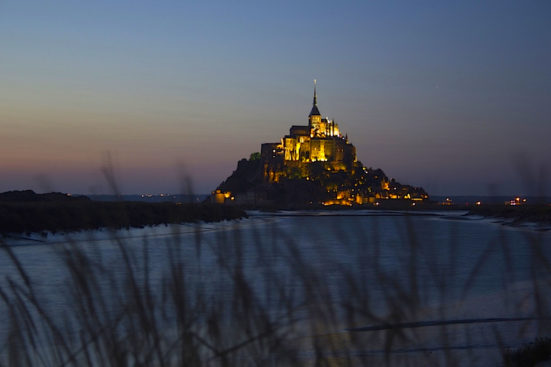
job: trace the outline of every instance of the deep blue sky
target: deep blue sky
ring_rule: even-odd
[[[111,152],[124,193],[179,192],[183,174],[192,176],[196,192],[207,193],[234,170],[237,160],[259,150],[261,142],[279,141],[291,124],[306,123],[310,108],[313,78],[317,78],[320,113],[338,121],[357,148],[358,157],[366,166],[378,167],[401,182],[424,186],[431,194],[531,193],[520,177],[551,169],[551,1],[430,1],[356,2],[316,1],[294,2],[68,1],[0,1],[0,6],[0,190],[31,188],[85,193],[109,191],[100,173],[104,152]]]

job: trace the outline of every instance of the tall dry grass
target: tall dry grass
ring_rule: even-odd
[[[467,274],[458,275],[464,251],[461,247],[461,227],[451,224],[444,239],[436,229],[420,227],[415,216],[399,216],[390,227],[377,216],[370,217],[370,225],[363,219],[334,217],[330,222],[306,221],[279,221],[267,216],[234,223],[231,228],[207,233],[203,224],[195,224],[192,235],[180,231],[182,227],[174,225],[172,235],[162,239],[144,234],[139,245],[115,231],[110,234],[110,253],[70,238],[54,246],[56,270],[64,280],[52,291],[52,286],[41,289],[44,279],[25,265],[26,260],[17,255],[17,248],[1,240],[2,256],[9,260],[10,268],[0,283],[0,312],[8,324],[1,327],[0,365],[7,366],[356,366],[362,365],[413,366],[518,365],[525,363],[510,350],[512,341],[549,336],[551,273],[550,252],[542,231],[525,231],[523,245],[528,247],[525,265],[530,277],[520,279],[514,247],[504,228],[490,239],[471,264]],[[509,316],[462,317],[453,311],[460,309],[486,273],[486,268],[496,255],[501,263],[498,288],[503,294]],[[479,334],[491,332],[492,344],[482,345]],[[521,279],[524,286],[521,298],[513,286]],[[388,231],[395,231],[397,240],[388,244]],[[515,324],[514,328],[499,328],[504,324]],[[398,252],[388,252],[393,245]]]
[[[446,305],[458,295],[453,283],[460,250],[451,232],[447,252],[437,255],[439,242],[421,243],[413,218],[405,216],[396,221],[402,244],[402,257],[391,261],[382,235],[375,226],[350,232],[346,224],[337,217],[334,226],[323,231],[302,227],[280,227],[279,222],[256,225],[254,219],[237,224],[230,230],[221,230],[207,239],[199,223],[192,236],[175,231],[171,237],[161,241],[144,235],[139,246],[113,231],[111,241],[115,251],[107,258],[101,251],[70,239],[54,249],[65,282],[51,295],[38,288],[40,274],[32,274],[10,245],[2,243],[2,255],[10,259],[15,271],[5,275],[0,292],[2,314],[8,315],[0,361],[5,366],[107,366],[111,365],[176,366],[265,366],[320,365],[343,366],[370,365],[465,365],[485,362],[486,351],[468,350],[468,339],[475,339],[471,325],[482,321],[457,318]],[[539,232],[526,232],[530,247],[531,297],[508,308],[516,311],[517,320],[491,320],[487,322],[514,322],[520,325],[519,338],[528,335],[545,336],[549,328],[549,257]],[[466,299],[489,258],[496,255],[495,247],[500,246],[499,254],[504,258],[503,289],[507,293],[516,276],[511,244],[505,235],[491,240],[470,271],[461,289],[462,297]],[[510,338],[495,328],[495,348],[505,352]],[[338,241],[340,257],[321,238],[331,232]],[[160,246],[164,255],[160,267],[158,256]],[[302,230],[310,234],[295,234]]]

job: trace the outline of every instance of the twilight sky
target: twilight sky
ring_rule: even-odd
[[[134,1],[96,0],[92,1],[0,0],[0,191],[15,189],[55,190],[77,193],[110,193],[100,171],[110,153],[123,193],[176,193],[182,190],[182,176],[192,176],[195,192],[208,193],[231,173],[239,159],[259,150],[262,142],[278,141],[292,124],[306,124],[312,98],[312,79],[318,79],[318,104],[322,115],[334,118],[356,147],[358,157],[367,167],[381,167],[387,175],[404,183],[423,186],[430,194],[529,194],[541,173],[551,170],[551,1],[389,1],[385,2],[315,1]]]

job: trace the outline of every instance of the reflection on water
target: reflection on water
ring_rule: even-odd
[[[75,275],[67,266],[70,249],[79,249],[86,259],[83,266],[94,264],[95,290],[105,298],[106,294],[119,301],[105,304],[105,309],[115,314],[128,306],[129,266],[136,284],[149,284],[152,302],[164,303],[171,294],[182,292],[202,304],[194,317],[199,332],[221,344],[227,343],[205,331],[210,324],[208,311],[214,303],[222,324],[235,322],[250,323],[249,316],[258,313],[272,322],[285,319],[285,337],[265,355],[263,349],[255,349],[256,356],[240,355],[236,359],[259,358],[289,364],[282,353],[293,349],[299,364],[320,359],[320,351],[326,358],[351,360],[353,365],[381,361],[391,365],[402,363],[448,363],[451,359],[459,361],[498,361],[503,346],[516,346],[544,333],[548,316],[551,232],[539,231],[532,227],[515,228],[456,213],[426,213],[406,216],[401,212],[358,211],[354,212],[334,212],[252,213],[249,219],[231,222],[176,225],[116,231],[99,231],[70,234],[5,239],[33,282],[33,290],[55,319],[63,320],[68,308],[75,306]],[[178,332],[178,302],[157,309],[152,314],[167,335]],[[4,252],[0,257],[2,289],[9,293],[10,287],[7,276],[19,282],[16,265]],[[181,269],[186,291],[174,290],[166,278],[173,268]],[[4,338],[10,334],[10,313],[0,311],[0,333]],[[249,299],[243,304],[236,304],[236,293]]]

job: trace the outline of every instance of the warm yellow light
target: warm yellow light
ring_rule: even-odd
[[[352,203],[349,202],[345,200],[329,200],[321,203],[325,206],[335,205],[348,206],[352,206]]]

